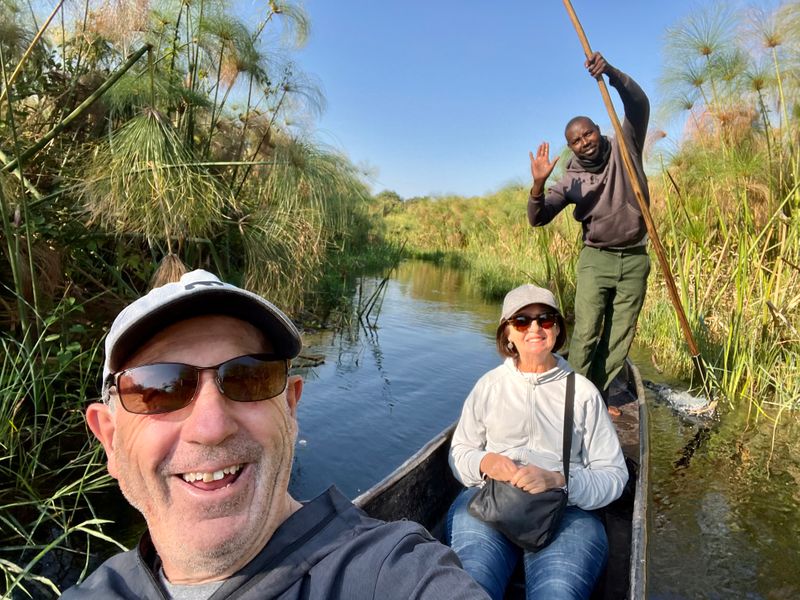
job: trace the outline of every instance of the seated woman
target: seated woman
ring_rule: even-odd
[[[451,544],[466,569],[493,599],[501,599],[519,558],[523,557],[527,599],[588,598],[607,561],[608,543],[602,522],[590,511],[604,506],[621,496],[628,474],[617,436],[600,393],[588,379],[576,374],[573,430],[568,483],[563,479],[562,440],[567,375],[573,370],[563,358],[553,353],[565,343],[565,323],[551,291],[526,284],[510,291],[505,297],[496,336],[497,348],[506,361],[480,378],[467,398],[451,444],[450,465],[457,479],[467,486],[450,508],[447,525]],[[501,533],[469,513],[466,506],[487,477],[506,482],[532,493],[567,485],[569,501],[552,543],[535,553],[519,548]]]

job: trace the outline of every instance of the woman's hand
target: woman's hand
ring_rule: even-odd
[[[481,461],[480,466],[481,473],[493,479],[506,482],[510,482],[520,468],[514,461],[507,457],[500,454],[490,452],[485,455]]]
[[[517,471],[509,481],[513,485],[524,490],[532,494],[542,492],[548,489],[562,487],[566,484],[562,473],[555,471],[551,471],[529,464],[521,467],[517,467]]]

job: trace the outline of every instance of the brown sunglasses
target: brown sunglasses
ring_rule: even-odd
[[[544,313],[533,316],[523,314],[515,315],[506,321],[513,326],[518,331],[524,331],[528,329],[535,320],[542,329],[549,329],[558,323],[558,313]]]
[[[236,357],[211,367],[200,367],[179,363],[158,363],[139,366],[123,370],[114,374],[114,384],[123,407],[130,413],[149,415],[172,412],[188,406],[195,397],[200,381],[200,373],[209,369],[215,372],[215,382],[219,392],[231,400],[239,402],[253,402],[276,397],[285,390],[288,378],[288,360],[269,354],[253,354]]]

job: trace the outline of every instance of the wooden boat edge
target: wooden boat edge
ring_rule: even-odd
[[[649,429],[648,412],[644,387],[639,370],[632,361],[628,359],[625,364],[635,385],[638,402],[639,422],[639,461],[632,519],[629,598],[636,600],[646,597],[647,528],[649,493]]]
[[[444,444],[449,442],[458,421],[455,421],[433,438],[424,446],[400,465],[395,470],[382,480],[363,493],[356,497],[352,502],[357,506],[361,508],[367,506],[382,494],[392,488],[394,485],[427,459],[438,449]]]

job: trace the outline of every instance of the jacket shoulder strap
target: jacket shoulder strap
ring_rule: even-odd
[[[573,428],[574,412],[575,380],[575,371],[568,373],[566,385],[566,390],[562,450],[562,455],[563,469],[565,480],[565,485],[568,489],[569,479],[569,469]]]

